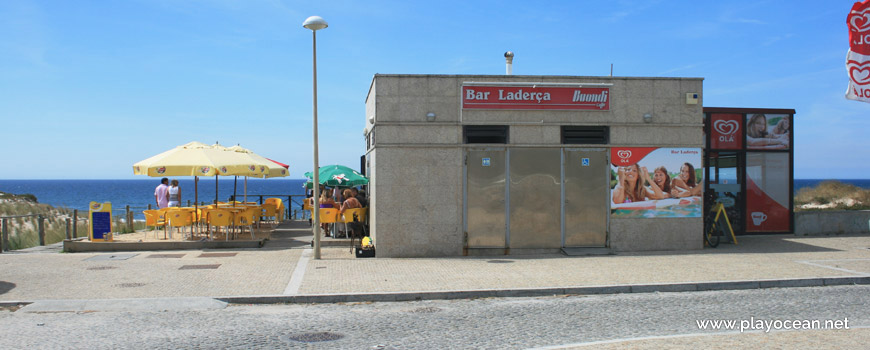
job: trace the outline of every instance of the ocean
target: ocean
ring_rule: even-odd
[[[135,219],[145,219],[142,213],[150,203],[155,210],[154,188],[159,184],[159,177],[148,179],[114,180],[0,180],[0,192],[19,194],[33,194],[40,203],[80,210],[81,215],[87,215],[88,206],[91,201],[112,203],[114,215],[122,215],[127,204],[135,214]],[[258,195],[274,197],[304,194],[303,183],[307,180],[301,179],[270,179],[248,178],[247,191],[249,201],[258,201]],[[199,178],[198,187],[198,201],[203,202],[213,202],[215,198],[215,177]],[[218,184],[218,200],[228,201],[234,190],[234,177],[220,177]],[[194,178],[178,178],[182,194],[182,201],[186,206],[187,200],[194,201]],[[238,200],[243,200],[245,179],[239,177],[236,190]]]

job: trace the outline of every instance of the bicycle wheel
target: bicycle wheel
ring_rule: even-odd
[[[720,242],[721,231],[721,227],[714,222],[710,227],[710,229],[705,233],[704,238],[706,244],[712,248],[714,248],[718,246]]]

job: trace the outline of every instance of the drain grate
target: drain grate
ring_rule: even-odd
[[[87,261],[95,261],[116,260],[125,260],[129,259],[138,255],[136,252],[131,254],[106,254],[94,256],[84,260]]]
[[[146,257],[148,258],[181,258],[185,256],[185,254],[152,254],[148,256]]]
[[[288,337],[291,340],[298,342],[310,343],[317,342],[333,341],[338,340],[343,338],[345,336],[338,333],[328,332],[318,332],[314,333],[304,333],[292,335]]]
[[[409,312],[414,313],[433,313],[437,312],[442,311],[442,309],[437,307],[423,307],[415,309],[409,311]]]
[[[222,264],[205,264],[201,265],[184,265],[179,268],[179,270],[185,270],[206,269],[217,269]]]
[[[88,267],[87,270],[96,271],[107,270],[116,269],[119,267],[113,266],[95,266],[91,267]]]
[[[515,261],[507,260],[489,260],[486,262],[491,263],[512,263]]]
[[[123,283],[119,284],[116,284],[115,287],[124,288],[132,288],[141,287],[147,285],[144,283]]]
[[[197,257],[201,258],[210,257],[233,257],[237,255],[239,253],[202,253]]]

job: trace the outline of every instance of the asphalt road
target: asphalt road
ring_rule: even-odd
[[[870,286],[823,287],[696,292],[547,297],[378,303],[297,305],[229,305],[223,308],[182,308],[165,311],[137,311],[85,310],[74,312],[12,310],[0,309],[0,349],[74,348],[105,349],[141,348],[158,349],[344,348],[351,349],[381,349],[483,348],[496,349],[542,348],[638,348],[643,349],[676,348],[681,349],[750,347],[773,348],[864,348],[870,339]],[[699,329],[699,323],[707,320],[734,320],[736,325],[784,326],[787,321],[794,328],[819,320],[822,326],[828,320],[848,323],[849,329],[777,330]]]

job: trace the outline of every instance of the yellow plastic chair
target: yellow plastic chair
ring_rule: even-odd
[[[356,208],[352,209],[346,209],[341,215],[340,221],[344,223],[346,235],[351,238],[351,251],[353,251],[355,238],[359,235],[360,239],[364,236],[365,229],[364,224],[364,215],[365,211],[364,208]],[[362,232],[357,232],[355,229],[353,234],[349,233],[351,232],[348,228],[348,223],[353,223],[358,222],[362,228]]]
[[[216,227],[214,228],[225,227],[226,229],[226,234],[228,239],[230,227],[233,226],[233,214],[231,211],[223,209],[213,209],[208,211],[207,220],[209,227]]]
[[[264,205],[267,204],[275,205],[276,209],[276,214],[275,218],[277,223],[283,222],[284,210],[285,208],[282,199],[274,197],[265,198]]]
[[[339,221],[339,209],[333,208],[319,208],[319,219],[321,224],[333,224],[333,225]]]
[[[171,227],[169,231],[169,238],[172,238],[172,228],[178,228],[180,233],[182,227],[191,226],[191,236],[192,234],[192,228],[193,222],[191,219],[191,212],[186,210],[169,210],[166,215],[166,219]]]
[[[234,225],[240,228],[244,226],[247,226],[251,235],[251,239],[254,240],[253,221],[253,216],[257,215],[257,212],[250,208],[243,211],[235,213],[234,219],[233,221]]]
[[[303,201],[303,212],[308,212],[309,221],[309,225],[311,226],[313,214],[312,209],[312,198],[305,198]]]
[[[277,222],[277,221],[278,213],[277,215],[278,210],[277,206],[275,204],[265,203],[261,206],[262,208],[262,216],[268,220]]]
[[[144,210],[143,212],[145,216],[146,222],[146,226],[154,228],[156,230],[156,228],[161,227],[166,231],[166,222],[164,218],[164,212],[157,210]],[[155,232],[155,238],[159,238],[158,232]]]

